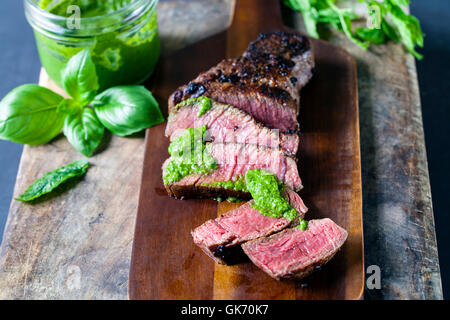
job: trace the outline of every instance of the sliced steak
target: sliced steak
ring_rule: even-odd
[[[217,169],[208,174],[195,174],[185,177],[179,181],[165,186],[169,195],[179,198],[206,197],[211,198],[232,196],[246,199],[250,199],[250,195],[247,191],[229,189],[213,185],[219,182],[237,181],[241,178],[244,177],[248,170],[257,169],[262,169],[272,173],[288,187],[296,191],[300,190],[302,186],[295,159],[285,154],[282,150],[247,144],[221,143],[207,143],[208,151],[214,158],[218,166]],[[163,165],[163,176],[166,167],[171,159],[169,157]]]
[[[252,116],[245,112],[232,106],[211,101],[212,108],[199,117],[198,116],[201,106],[201,102],[196,102],[180,104],[173,108],[168,120],[165,134],[172,141],[183,133],[187,128],[195,128],[206,125],[209,133],[210,139],[216,143],[233,143],[254,144],[260,146],[275,148],[281,148],[290,154],[295,155],[297,151],[299,143],[299,134],[293,134],[281,133],[276,129],[270,129],[254,120]]]
[[[201,74],[188,84],[177,89],[169,99],[169,110],[180,102],[189,98],[205,95],[219,102],[232,105],[249,113],[258,121],[267,125],[285,132],[297,131],[299,127],[297,120],[299,109],[299,91],[311,78],[314,66],[314,62],[311,44],[307,38],[299,35],[282,32],[275,32],[260,35],[257,40],[251,43],[243,55],[235,59],[224,60],[216,66]]]
[[[287,229],[281,232],[271,236],[250,241],[242,245],[243,250],[253,263],[272,277],[279,280],[292,278],[299,279],[303,278],[310,274],[317,268],[328,262],[342,246],[347,238],[347,231],[339,226],[331,220],[327,219],[315,220],[309,221],[308,228],[304,231],[294,228]]]
[[[206,254],[218,263],[223,264],[234,264],[246,260],[246,257],[241,248],[241,243],[269,235],[284,229],[292,223],[292,222],[284,218],[275,218],[264,216],[252,207],[253,200],[246,203],[234,210],[230,211],[219,217],[213,220],[209,220],[191,232],[195,244],[199,246]],[[292,190],[286,188],[285,193],[290,203],[299,213],[299,217],[302,219],[307,210],[301,198]]]

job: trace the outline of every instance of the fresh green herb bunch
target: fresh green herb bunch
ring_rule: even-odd
[[[417,18],[404,12],[402,6],[410,5],[410,0],[384,0],[380,1],[372,0],[357,0],[366,4],[368,10],[378,12],[379,18],[378,25],[371,28],[367,27],[358,27],[353,30],[352,21],[362,18],[356,14],[352,8],[341,8],[336,5],[337,0],[283,0],[284,3],[291,8],[302,13],[306,29],[309,35],[319,39],[318,24],[324,24],[329,25],[343,33],[352,41],[363,49],[367,49],[370,44],[383,44],[390,40],[403,43],[407,50],[411,52],[417,59],[423,59],[422,55],[415,50],[416,46],[423,47],[424,37]]]
[[[0,103],[0,138],[23,144],[36,145],[47,143],[62,131],[74,148],[86,156],[91,156],[102,140],[105,128],[114,134],[120,136],[127,136],[165,121],[157,102],[149,91],[142,86],[134,85],[112,87],[98,94],[99,85],[95,67],[89,49],[85,49],[71,58],[62,72],[63,87],[71,99],[66,99],[60,95],[46,88],[33,84],[28,84],[20,86],[11,91]]]

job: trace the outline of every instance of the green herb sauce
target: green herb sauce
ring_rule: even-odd
[[[274,174],[260,169],[256,169],[247,171],[245,178],[241,176],[236,180],[217,182],[212,184],[208,184],[207,186],[223,188],[250,193],[255,203],[251,205],[262,214],[266,216],[277,218],[283,217],[292,221],[299,216],[298,212],[293,208],[283,194],[284,186]],[[298,228],[302,230],[307,230],[307,221],[301,219],[299,222]]]
[[[236,197],[229,196],[229,198],[228,196],[226,200],[227,202],[238,203],[242,201],[242,200]]]
[[[209,154],[208,147],[203,139],[207,133],[206,126],[203,126],[198,128],[189,128],[178,138],[171,142],[168,149],[171,156],[171,160],[165,169],[164,172],[163,180],[166,185],[180,180],[184,177],[196,173],[208,173],[217,168],[217,164],[214,158]]]
[[[203,96],[200,97],[187,99],[177,105],[180,106],[184,106],[190,104],[195,104],[199,103],[200,105],[200,109],[197,115],[197,117],[201,117],[203,115],[212,108],[212,103],[210,98]]]
[[[244,177],[240,176],[238,180],[234,181],[230,180],[231,181],[222,181],[207,185],[213,187],[217,187],[234,190],[236,191],[249,192],[247,188],[247,186]]]
[[[200,102],[201,104],[200,109],[197,115],[199,117],[200,117],[206,113],[206,112],[210,110],[212,106],[211,99],[206,97],[200,97]]]
[[[255,202],[252,206],[259,211],[262,215],[278,218],[284,217],[291,221],[299,216],[298,212],[294,209],[283,195],[284,186],[277,178],[274,174],[260,169],[248,170],[245,178],[247,187]]]
[[[235,203],[242,202],[242,200],[238,198],[229,196],[230,197],[228,197],[224,199],[223,198],[219,196],[220,197],[212,198],[215,200],[219,202],[227,201],[228,202]]]
[[[303,231],[305,231],[306,230],[308,226],[308,222],[305,220],[301,220],[298,226],[296,227],[299,229]]]
[[[90,48],[98,76],[101,91],[113,86],[125,84],[135,84],[143,81],[152,73],[160,54],[160,47],[157,24],[156,9],[138,19],[135,24],[140,24],[140,28],[124,28],[114,31],[103,32],[91,37],[76,37],[77,30],[74,30],[74,36],[68,36],[63,39],[49,37],[38,31],[35,31],[36,41],[42,64],[52,80],[62,87],[61,71],[67,63],[69,59],[83,49]],[[66,17],[72,15],[66,11],[69,5],[79,5],[81,13],[81,18],[89,18],[112,13],[130,4],[134,0],[110,0],[106,1],[82,0],[63,0],[59,1],[49,0],[42,0],[39,4],[42,9],[56,15]],[[99,23],[105,23],[114,18],[106,17]],[[95,23],[82,20],[81,24],[86,23]]]

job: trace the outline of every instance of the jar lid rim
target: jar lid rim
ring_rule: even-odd
[[[119,14],[127,11],[134,8],[136,6],[142,4],[144,4],[149,1],[153,4],[154,3],[158,1],[159,0],[134,0],[125,6],[113,12],[98,16],[81,18],[82,20],[87,21],[91,21]],[[68,18],[66,17],[57,15],[49,12],[43,9],[36,5],[36,2],[32,0],[23,0],[30,5],[35,9],[40,12],[40,14],[44,15],[50,18],[52,18],[56,20],[64,20]]]
[[[136,17],[135,11],[146,5],[152,8],[155,7],[159,0],[134,0],[125,6],[113,12],[102,15],[91,17],[80,18],[80,21],[85,25],[94,24],[94,22],[103,21],[105,18],[125,15],[122,23],[129,20],[133,21]],[[61,25],[57,24],[59,23],[67,21],[67,17],[62,16],[51,13],[39,7],[34,0],[24,0],[27,17],[32,26],[34,22],[29,20],[34,17],[38,20],[46,19],[53,22],[48,23],[36,21],[40,28],[44,28],[47,31],[53,31],[48,28],[51,25],[57,25],[58,29],[61,29]],[[107,28],[112,27],[117,24],[117,22],[110,25],[103,25],[102,28]]]

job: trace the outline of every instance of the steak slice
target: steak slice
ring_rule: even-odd
[[[223,215],[213,220],[209,220],[191,232],[195,244],[199,246],[208,256],[218,263],[223,264],[234,264],[246,260],[246,256],[241,249],[241,243],[269,235],[284,229],[293,223],[289,220],[285,218],[275,218],[264,216],[251,205],[255,202],[253,200],[246,203],[234,210],[229,211]],[[301,198],[293,191],[289,189],[285,189],[285,194],[291,204],[299,213],[299,217],[302,219],[307,210]]]
[[[285,154],[282,150],[247,144],[221,143],[207,143],[208,151],[216,161],[218,168],[207,174],[193,174],[185,177],[179,181],[164,186],[170,195],[179,198],[206,197],[210,198],[219,197],[237,197],[245,199],[250,199],[250,193],[244,190],[236,190],[213,185],[222,182],[237,181],[245,176],[248,170],[257,169],[262,169],[272,173],[282,182],[288,187],[296,191],[300,190],[302,186],[295,159]],[[171,159],[170,157],[163,163],[163,176],[166,167]]]
[[[242,249],[255,265],[277,280],[293,278],[297,279],[301,279],[312,273],[316,268],[323,265],[329,261],[341,247],[347,238],[348,232],[329,219],[325,219],[309,221],[308,228],[304,231],[294,228],[287,229],[270,237],[260,238],[246,243],[242,245]]]
[[[219,102],[232,105],[251,114],[257,121],[285,132],[297,131],[299,127],[297,120],[299,109],[299,90],[311,79],[314,66],[314,62],[311,44],[307,38],[296,34],[281,32],[275,32],[260,35],[257,40],[251,43],[243,55],[235,59],[228,59],[224,60],[214,67],[207,71],[202,73],[195,79],[188,84],[177,89],[169,99],[169,111],[181,101],[191,98],[205,95]]]
[[[186,103],[180,104],[173,108],[169,118],[165,133],[168,138],[172,141],[183,133],[187,128],[195,128],[206,125],[208,130],[210,139],[216,143],[233,143],[254,144],[260,146],[275,148],[280,147],[291,155],[295,155],[298,149],[299,141],[299,134],[293,134],[281,133],[275,129],[270,129],[254,120],[252,116],[245,112],[232,106],[211,101],[211,109],[198,117],[201,107],[201,102],[196,102]]]

